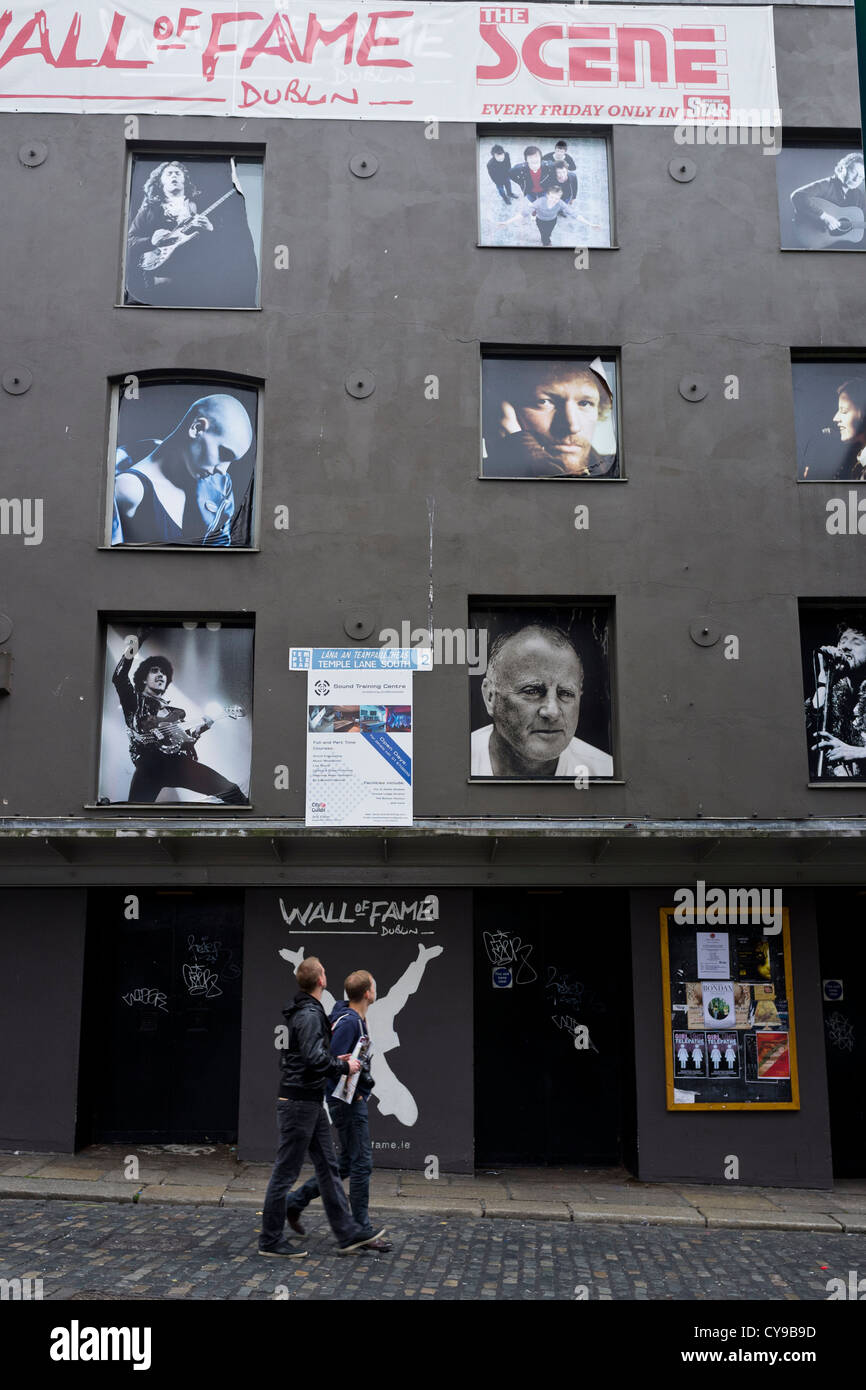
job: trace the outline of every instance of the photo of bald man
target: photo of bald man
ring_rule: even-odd
[[[471,776],[505,779],[611,778],[614,774],[610,726],[610,701],[607,650],[607,616],[604,610],[547,610],[485,610],[471,613],[472,625],[486,627],[492,638],[485,675],[472,678]]]
[[[208,391],[202,382],[189,383],[141,382],[130,401],[120,387],[111,512],[111,546],[243,547],[250,546],[255,458],[256,391],[220,385]]]

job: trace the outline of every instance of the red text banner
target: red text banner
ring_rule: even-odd
[[[482,122],[510,121],[664,125],[695,121],[753,126],[775,124],[778,106],[771,7],[730,6],[508,5],[320,1],[317,5],[256,3],[235,7],[222,0],[201,0],[193,7],[164,2],[103,5],[77,0],[44,0],[43,5],[15,4],[0,10],[0,110],[186,114]]]

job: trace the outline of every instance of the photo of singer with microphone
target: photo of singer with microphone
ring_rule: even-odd
[[[800,362],[793,365],[795,420],[798,451],[798,476],[801,481],[838,481],[861,482],[866,478],[866,362]]]
[[[838,610],[813,610],[803,621],[803,661],[807,695],[805,708],[809,754],[810,781],[837,778],[866,779],[866,614],[850,612],[842,618]],[[833,629],[835,617],[836,642],[819,645],[821,634]]]
[[[841,440],[845,447],[845,459],[841,469],[836,475],[838,479],[859,482],[866,476],[866,374],[843,382],[838,388],[838,409],[833,421],[840,433]]]

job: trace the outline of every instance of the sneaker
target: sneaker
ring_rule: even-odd
[[[391,1241],[375,1238],[367,1242],[363,1249],[380,1253],[390,1252],[393,1247]]]
[[[305,1235],[305,1230],[300,1221],[300,1214],[298,1210],[293,1208],[287,1208],[286,1219],[289,1225],[294,1232],[301,1236]]]
[[[282,1240],[274,1246],[266,1247],[258,1246],[258,1255],[275,1256],[293,1258],[299,1258],[304,1257],[309,1253],[305,1250],[299,1250],[291,1246],[286,1240]]]
[[[339,1255],[347,1255],[361,1249],[366,1247],[383,1236],[386,1228],[382,1228],[377,1232],[371,1232],[367,1234],[362,1233],[360,1237],[339,1248]]]

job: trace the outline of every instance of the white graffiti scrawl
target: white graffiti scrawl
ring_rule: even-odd
[[[407,1087],[393,1072],[384,1054],[401,1045],[394,1027],[394,1020],[409,998],[419,988],[428,961],[442,954],[444,948],[440,945],[428,947],[419,942],[417,957],[385,994],[369,1007],[366,1019],[373,1047],[371,1066],[375,1094],[381,1115],[394,1115],[404,1126],[411,1127],[417,1122],[418,1108],[414,1097]],[[295,950],[281,949],[278,955],[297,969],[305,955],[304,947]],[[337,1000],[326,989],[322,994],[321,1004],[329,1016]]]
[[[215,972],[200,964],[189,964],[185,963],[182,967],[183,980],[191,997],[202,995],[207,998],[212,998],[222,995],[223,991],[217,985],[218,976]]]
[[[533,949],[532,943],[523,943],[520,937],[515,937],[501,930],[494,933],[483,931],[483,942],[489,959],[493,965],[516,964],[515,984],[521,985],[534,982],[538,977],[536,972],[529,963],[529,956]]]
[[[141,1004],[147,1007],[156,1008],[168,1013],[167,1002],[167,997],[165,993],[155,988],[139,987],[121,996],[124,1003],[131,1007],[135,1004]]]
[[[855,1037],[853,1025],[847,1017],[836,1010],[825,1018],[826,1031],[830,1044],[843,1051],[853,1052],[855,1044]]]

